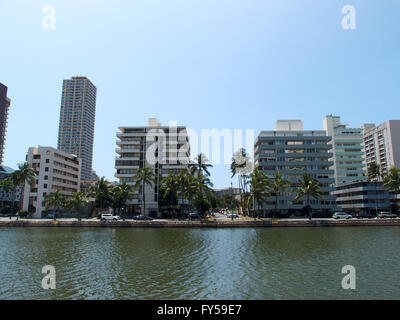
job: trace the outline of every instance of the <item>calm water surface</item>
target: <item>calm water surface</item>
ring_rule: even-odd
[[[257,229],[106,229],[50,228],[0,228],[0,299],[400,299],[400,227],[352,227],[346,228],[287,228]],[[41,270],[44,265],[54,265],[57,273],[57,289],[45,291],[41,286]],[[344,265],[354,265],[357,271],[357,290],[342,290],[341,283],[343,276],[340,271]]]

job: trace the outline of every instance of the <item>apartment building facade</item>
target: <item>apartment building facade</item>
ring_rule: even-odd
[[[395,167],[400,168],[400,120],[389,120],[377,126],[373,124],[365,124],[361,127],[363,130],[363,137],[364,141],[366,162],[365,163],[365,170],[368,171],[368,167],[371,163],[375,163],[380,166],[382,173],[387,172],[390,168]]]
[[[4,84],[0,83],[0,163],[1,165],[3,161],[5,144],[7,126],[8,118],[9,106],[10,108],[11,101],[7,96],[8,88]]]
[[[49,147],[40,146],[29,148],[26,158],[26,160],[32,167],[35,171],[37,176],[35,181],[31,184],[26,183],[23,195],[23,210],[33,212],[33,217],[37,218],[41,218],[42,214],[45,209],[45,196],[58,190],[62,194],[68,198],[74,193],[80,190],[81,161],[77,156]]]
[[[314,212],[319,212],[328,213],[336,209],[335,198],[333,194],[335,180],[334,178],[332,146],[330,143],[331,137],[326,135],[326,131],[318,130],[314,131],[310,130],[304,130],[301,120],[281,120],[276,123],[274,131],[262,131],[255,140],[255,165],[273,181],[276,171],[280,172],[285,180],[289,181],[290,187],[287,191],[278,196],[278,211],[282,213],[295,213],[303,210],[306,205],[305,201],[295,202],[296,195],[292,192],[299,185],[299,181],[305,173],[309,174],[321,184],[321,190],[323,193],[323,198],[319,200],[311,199],[311,207]],[[263,206],[263,210],[264,216],[275,209],[275,196],[270,196]]]
[[[380,210],[387,211],[391,211],[391,202],[396,196],[387,192],[380,182],[370,182],[364,181],[362,182],[356,182],[345,185],[338,186],[334,192],[338,206],[344,211],[350,211],[362,213],[379,213]]]
[[[332,139],[333,166],[331,167],[334,171],[335,182],[336,186],[339,186],[357,181],[366,181],[367,177],[366,176],[364,152],[363,139],[363,130],[360,128],[349,128],[346,124],[342,124],[339,116],[328,115],[323,120],[323,128]]]
[[[58,142],[57,148],[64,152],[77,155],[82,160],[81,176],[81,180],[88,181],[93,180],[92,167],[94,136],[95,121],[96,103],[97,89],[93,83],[86,77],[74,77],[63,81],[62,97],[60,115]]]
[[[187,170],[189,162],[190,152],[189,138],[185,126],[163,126],[155,119],[149,119],[148,126],[134,127],[120,127],[117,136],[117,147],[116,152],[118,155],[115,160],[116,178],[118,178],[120,183],[126,183],[134,186],[136,182],[135,177],[139,170],[146,166],[152,169],[156,176],[156,181],[155,185],[147,185],[135,190],[135,196],[128,200],[129,209],[131,213],[139,213],[155,217],[160,215],[159,208],[159,203],[161,199],[160,192],[161,181],[171,173],[178,173],[180,169]],[[145,194],[146,211],[145,213],[142,204],[143,198],[143,194]]]

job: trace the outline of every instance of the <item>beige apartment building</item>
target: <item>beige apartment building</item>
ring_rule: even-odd
[[[97,90],[96,86],[86,77],[78,76],[63,81],[62,97],[60,114],[58,144],[58,149],[68,153],[77,155],[81,160],[81,180],[89,181],[94,179],[92,164],[94,139],[95,119]]]
[[[58,190],[62,194],[67,197],[80,190],[81,161],[77,156],[63,152],[51,147],[38,146],[40,147],[30,147],[25,160],[30,164],[37,174],[36,181],[30,185],[25,183],[23,198],[23,211],[33,211],[33,218],[41,218],[42,214],[45,209],[45,196]]]
[[[382,173],[387,172],[390,168],[395,167],[400,168],[400,120],[389,120],[377,126],[373,124],[365,124],[362,126],[366,160],[365,165],[366,172],[370,163],[375,163],[380,166]]]

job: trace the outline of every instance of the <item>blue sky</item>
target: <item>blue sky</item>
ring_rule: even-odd
[[[98,174],[114,181],[115,135],[119,126],[146,125],[148,117],[156,117],[163,123],[174,121],[194,129],[254,129],[256,134],[261,130],[272,130],[276,119],[302,119],[306,129],[322,129],[322,117],[328,114],[340,115],[344,121],[356,127],[364,123],[378,123],[391,119],[399,119],[400,81],[400,25],[399,16],[400,2],[396,0],[375,1],[367,0],[328,1],[314,0],[129,0],[1,0],[0,5],[0,23],[2,42],[0,53],[0,81],[9,87],[9,96],[12,100],[9,117],[4,164],[14,167],[24,159],[29,146],[47,145],[56,147],[61,96],[62,80],[77,75],[88,76],[98,89],[94,153],[94,168]],[[212,178],[216,187],[230,186],[229,165],[216,165],[212,171]],[[356,8],[356,30],[345,30],[341,27],[342,7],[350,4]],[[41,23],[44,16],[41,8],[52,4],[56,10],[56,30],[44,30]]]

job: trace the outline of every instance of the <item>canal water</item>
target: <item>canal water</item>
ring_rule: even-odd
[[[277,228],[255,229],[173,229],[29,228],[0,228],[0,299],[313,299],[400,299],[400,227],[341,227],[337,228]],[[342,289],[342,267],[350,264],[356,269],[356,290],[346,290]],[[46,265],[53,265],[56,271],[56,290],[46,290],[42,289],[42,268]]]

